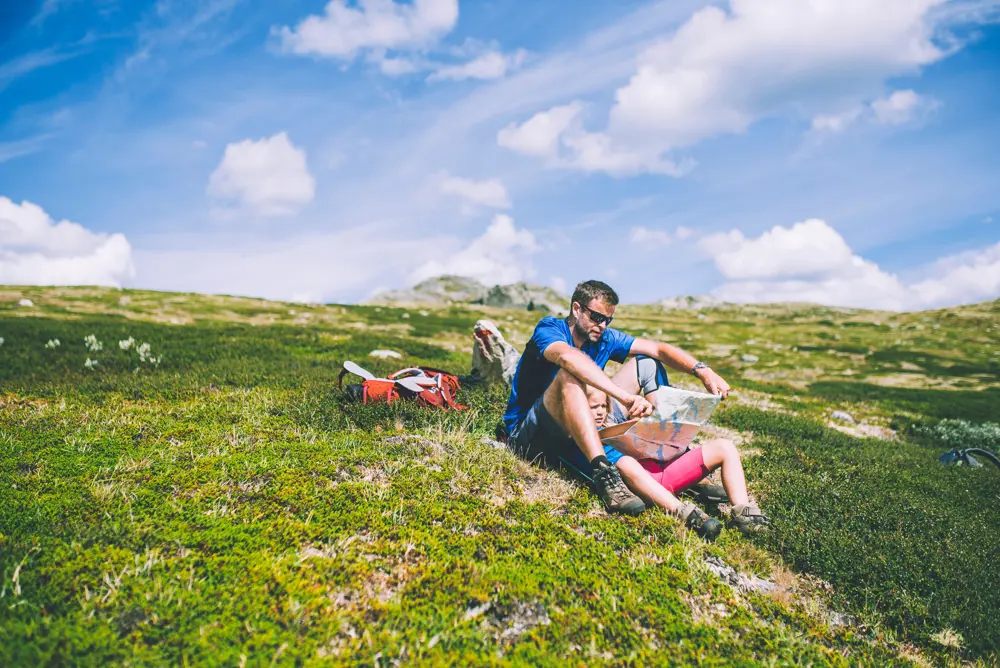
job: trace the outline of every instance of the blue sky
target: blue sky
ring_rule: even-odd
[[[0,283],[77,283],[254,295],[282,299],[351,302],[440,273],[468,274],[489,283],[528,280],[564,288],[589,277],[605,278],[630,302],[646,302],[678,294],[710,294],[737,301],[801,300],[853,306],[914,309],[997,298],[1000,286],[1000,0],[734,0],[727,2],[596,0],[568,3],[546,0],[289,1],[221,0],[188,1],[44,0],[0,9]]]

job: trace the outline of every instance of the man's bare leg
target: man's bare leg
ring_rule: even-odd
[[[564,370],[560,370],[543,395],[543,403],[550,416],[567,431],[589,462],[605,453],[591,413],[584,383]]]
[[[543,406],[549,414],[572,438],[584,455],[591,468],[592,479],[595,490],[604,502],[609,512],[637,515],[647,509],[643,501],[631,492],[622,480],[618,469],[608,461],[591,412],[584,383],[566,371],[560,369],[555,378],[543,395]]]

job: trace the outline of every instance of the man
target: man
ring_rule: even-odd
[[[623,379],[628,373],[620,373],[614,380],[605,375],[604,368],[610,359],[623,364],[628,358],[643,355],[656,359],[669,367],[696,375],[710,393],[726,397],[731,388],[719,375],[687,353],[671,345],[634,337],[610,327],[619,299],[615,291],[602,281],[591,280],[579,284],[573,292],[570,315],[564,321],[548,315],[540,321],[525,349],[516,371],[504,420],[509,445],[521,455],[530,458],[543,457],[550,463],[568,464],[592,478],[596,490],[610,512],[636,514],[646,509],[643,500],[633,494],[623,482],[618,469],[626,470],[631,482],[648,498],[647,488],[659,498],[658,505],[675,510],[690,527],[716,533],[718,523],[689,503],[682,508],[680,502],[662,498],[667,492],[642,470],[638,463],[601,442],[589,404],[586,387],[593,387],[616,399],[632,418],[649,416],[653,406]]]

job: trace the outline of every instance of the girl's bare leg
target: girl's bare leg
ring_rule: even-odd
[[[623,456],[616,464],[623,480],[630,490],[649,504],[653,504],[671,513],[677,513],[684,505],[672,494],[668,491],[649,474],[636,459],[629,456]]]
[[[741,460],[735,445],[730,439],[715,439],[701,444],[705,466],[712,471],[721,466],[723,485],[732,505],[736,506],[749,503],[744,472]]]

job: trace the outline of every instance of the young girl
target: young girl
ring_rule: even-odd
[[[623,457],[618,464],[619,471],[628,486],[638,495],[676,515],[683,504],[674,496],[696,484],[720,467],[725,491],[732,506],[728,520],[746,536],[766,528],[769,520],[748,497],[744,472],[739,454],[733,442],[727,439],[712,439],[692,448],[667,463],[649,459],[636,460],[631,457]],[[587,388],[591,411],[598,429],[620,421],[621,416],[615,419],[615,404],[608,395],[594,388]],[[648,485],[650,478],[658,484]],[[649,474],[644,476],[636,467]]]

